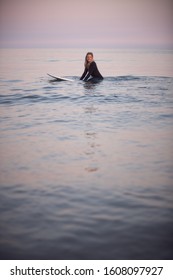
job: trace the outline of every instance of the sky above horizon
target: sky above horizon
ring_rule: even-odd
[[[90,0],[86,1],[80,0],[29,0],[1,0],[0,5],[0,47],[93,47],[150,47],[158,47],[173,48],[173,0]]]

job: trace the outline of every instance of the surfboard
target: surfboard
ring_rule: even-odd
[[[68,81],[72,82],[75,81],[67,78],[57,76],[53,76],[53,75],[47,73],[47,75],[48,75],[52,78],[57,81]]]

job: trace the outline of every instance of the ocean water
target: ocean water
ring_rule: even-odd
[[[84,55],[89,50],[79,49],[0,49],[0,213],[0,259],[172,259],[173,255],[173,95],[173,50],[139,50],[97,49],[93,50],[98,67],[105,79],[99,83],[82,82],[79,78],[83,71]],[[75,82],[56,82],[51,80],[46,73],[71,78]]]

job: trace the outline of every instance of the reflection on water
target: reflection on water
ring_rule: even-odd
[[[127,67],[120,68],[122,75],[117,77],[117,62],[119,53],[111,51],[108,55],[111,65],[107,68],[107,60],[103,58],[103,68],[113,72],[99,84],[82,83],[79,79],[79,74],[75,73],[74,83],[51,83],[43,76],[53,67],[57,72],[57,63],[52,63],[47,51],[14,50],[5,52],[2,61],[3,71],[0,81],[1,85],[0,104],[1,115],[0,138],[1,161],[0,166],[0,211],[1,219],[0,242],[0,259],[172,259],[173,209],[172,171],[173,165],[172,152],[173,148],[172,115],[173,106],[172,99],[173,78],[155,75],[162,72],[161,68],[156,69],[156,63],[150,70],[153,75],[142,75],[146,71],[144,63],[140,68],[132,63],[135,53],[125,53]],[[140,52],[137,56],[141,63],[150,59],[159,59],[158,52],[154,58],[148,53]],[[171,68],[167,66],[168,54],[162,53],[160,64],[165,60],[164,73],[170,73]],[[123,69],[133,69],[133,73],[138,72],[138,76],[126,75]],[[74,59],[74,70],[79,52],[73,51]],[[65,62],[57,57],[58,66]],[[69,70],[65,61],[66,75]],[[64,55],[72,55],[64,50]]]
[[[97,86],[103,82],[103,80],[95,79],[96,80],[91,80],[90,82],[90,80],[84,83],[83,84],[85,90],[86,88],[87,93],[93,93],[93,90],[97,89]]]
[[[87,143],[87,148],[85,154],[87,155],[89,163],[88,162],[89,166],[88,166],[84,169],[88,172],[94,172],[98,171],[99,167],[98,166],[97,159],[99,151],[100,143],[99,145],[99,140],[97,136],[96,129],[95,131],[94,126],[92,123],[92,114],[97,114],[97,112],[98,108],[96,106],[92,105],[84,108],[84,112],[87,114],[87,118],[88,120],[84,131]]]

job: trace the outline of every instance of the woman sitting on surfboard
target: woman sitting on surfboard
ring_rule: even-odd
[[[98,81],[96,80],[102,80],[103,78],[98,69],[96,64],[94,60],[93,54],[92,52],[88,52],[86,55],[85,59],[85,63],[84,64],[85,68],[83,73],[80,79],[81,80],[86,81],[90,80],[90,81],[94,80]]]

